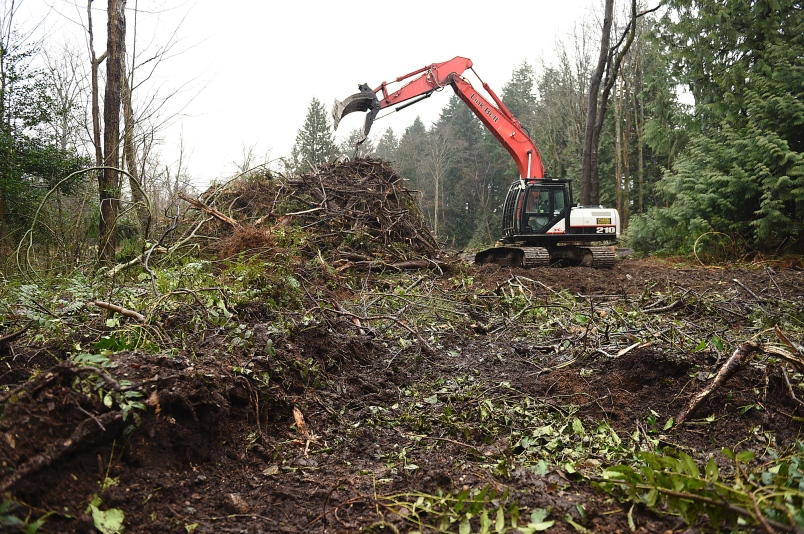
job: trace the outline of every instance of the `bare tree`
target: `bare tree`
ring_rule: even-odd
[[[586,123],[582,161],[580,200],[582,204],[589,204],[599,199],[599,185],[593,175],[593,169],[597,167],[597,150],[599,146],[599,135],[602,128],[602,121],[598,122],[598,106],[604,107],[599,99],[601,85],[604,73],[611,67],[610,46],[614,0],[606,0],[605,4],[600,47],[597,66],[591,79],[587,104]]]
[[[69,148],[78,148],[85,144],[80,137],[80,131],[84,123],[81,114],[84,107],[84,98],[88,91],[86,72],[83,67],[79,51],[75,50],[72,44],[64,44],[60,51],[44,50],[45,68],[48,80],[49,89],[48,93],[54,108],[54,115],[48,124],[49,132],[59,148],[63,150]]]
[[[120,141],[121,83],[123,79],[125,47],[125,0],[108,0],[107,9],[107,41],[106,82],[104,98],[103,125],[103,170],[99,176],[99,195],[101,216],[99,231],[99,261],[110,262],[114,259],[116,243],[114,229],[119,210],[120,180],[118,168],[120,162]]]
[[[103,166],[103,147],[101,141],[100,110],[99,97],[99,67],[106,58],[108,52],[103,52],[99,58],[96,54],[94,46],[94,35],[92,17],[92,0],[87,0],[87,12],[88,22],[87,26],[91,73],[91,93],[92,141],[94,146],[95,154],[95,162],[96,166]]]
[[[442,217],[443,205],[443,182],[453,162],[456,149],[452,146],[450,134],[434,127],[428,134],[423,157],[423,162],[429,175],[431,176],[434,189],[433,233],[438,237]]]
[[[647,14],[658,10],[660,6],[638,13],[636,0],[631,0],[630,19],[620,39],[614,46],[610,45],[613,16],[614,0],[606,0],[605,4],[600,47],[597,67],[590,81],[582,159],[582,166],[580,199],[582,204],[598,203],[600,194],[599,188],[598,149],[609,98],[623,60],[634,40],[636,33],[636,25],[639,18]]]

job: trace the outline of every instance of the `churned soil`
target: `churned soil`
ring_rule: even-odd
[[[492,486],[524,510],[547,508],[556,522],[549,532],[575,532],[570,523],[561,520],[567,513],[595,533],[628,532],[627,509],[584,479],[555,465],[539,470],[516,464],[516,448],[502,431],[483,435],[469,424],[464,432],[439,426],[438,418],[426,418],[439,404],[422,403],[422,424],[389,422],[395,406],[408,405],[413,389],[429,398],[422,384],[441,384],[457,376],[471,376],[484,385],[505,382],[508,390],[538,400],[546,410],[572,410],[583,423],[606,422],[624,441],[641,428],[662,445],[687,451],[702,462],[724,447],[756,449],[792,444],[801,437],[801,409],[787,393],[779,367],[747,365],[697,410],[693,423],[665,431],[649,428],[645,421],[652,416],[663,422],[678,413],[723,359],[713,351],[680,352],[661,344],[642,344],[618,356],[593,350],[598,344],[575,335],[573,343],[590,343],[583,358],[572,361],[550,346],[561,342],[507,329],[498,334],[462,327],[434,343],[432,353],[414,345],[403,350],[379,336],[364,335],[345,317],[278,334],[257,308],[241,310],[239,321],[254,330],[250,347],[232,346],[230,338],[210,330],[189,335],[171,352],[120,351],[111,357],[112,366],[98,370],[107,382],[99,392],[79,392],[90,370],[69,365],[65,347],[38,344],[30,332],[2,349],[3,413],[0,422],[0,457],[3,489],[16,517],[46,517],[41,532],[96,532],[87,506],[94,494],[102,500],[101,509],[122,509],[126,532],[205,533],[408,531],[412,526],[381,497]],[[661,289],[667,301],[644,303],[695,321],[688,296],[715,292],[736,299],[803,299],[802,272],[783,268],[719,269],[676,266],[654,260],[623,260],[611,272],[580,268],[513,269],[489,266],[467,270],[475,285],[493,292],[513,278],[532,280],[547,294],[563,291],[592,300],[640,299]],[[128,382],[146,390],[145,409],[133,409],[126,417],[104,404],[103,391],[126,392]],[[638,532],[696,532],[677,519],[634,509]],[[728,314],[737,332],[749,320],[743,312]],[[511,464],[505,471],[489,465],[503,458]],[[453,405],[470,410],[471,397]]]

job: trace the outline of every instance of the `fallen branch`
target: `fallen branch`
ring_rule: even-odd
[[[646,313],[663,313],[672,310],[677,307],[681,304],[681,300],[676,300],[668,305],[662,307],[652,308],[642,310]]]
[[[613,483],[634,488],[655,491],[669,497],[673,497],[684,500],[697,501],[712,506],[719,507],[737,514],[743,517],[760,522],[762,520],[749,510],[745,508],[720,499],[715,499],[707,496],[685,491],[676,491],[653,484],[646,484],[600,478],[595,476],[588,476],[587,478],[592,481],[601,483]],[[759,516],[766,522],[773,527],[786,532],[797,533],[802,532],[794,525],[789,525],[763,516]]]
[[[777,356],[778,356],[783,360],[788,363],[799,372],[804,372],[804,359],[798,358],[793,354],[780,347],[768,344],[763,344],[761,348],[763,352]]]
[[[775,327],[775,332],[777,335],[797,357],[791,354],[787,360],[800,372],[804,372],[804,350],[802,350],[801,346],[794,344],[780,329],[777,324]]]
[[[236,228],[240,227],[240,225],[237,221],[222,213],[218,210],[199,201],[191,198],[181,193],[179,193],[178,197],[187,202],[196,209],[200,210]]]
[[[143,253],[137,256],[131,260],[127,262],[122,264],[118,264],[110,268],[102,274],[107,277],[112,278],[124,270],[138,264],[142,263],[145,254]],[[163,247],[159,247],[155,249],[148,252],[164,253],[168,253],[168,249]]]
[[[798,403],[800,406],[804,407],[804,402],[797,397],[794,392],[787,373],[785,368],[781,368],[782,374],[788,393],[794,401]]]
[[[759,346],[752,342],[746,342],[738,347],[723,365],[709,386],[693,397],[687,408],[680,413],[676,418],[676,426],[681,425],[687,418],[700,404],[705,399],[729,379],[737,370],[741,365],[747,361],[752,353],[759,350]]]
[[[29,322],[26,326],[19,330],[10,334],[0,337],[0,345],[7,343],[10,343],[18,338],[28,330],[33,323],[33,321],[29,321]]]
[[[757,300],[761,300],[762,299],[758,296],[750,289],[740,281],[739,280],[735,278],[735,279],[731,280],[736,283],[753,297]]]
[[[138,312],[131,310],[109,303],[102,301],[94,301],[93,304],[101,308],[106,309],[110,311],[115,312],[127,317],[132,318],[142,323],[146,322],[146,317]]]
[[[0,394],[0,407],[11,399],[15,397],[19,398],[23,392],[28,396],[33,397],[41,390],[66,377],[91,373],[95,373],[109,388],[119,392],[139,388],[141,384],[133,384],[123,389],[120,383],[105,371],[97,367],[91,366],[76,366],[70,359],[51,368],[46,373],[38,375],[37,380],[27,381],[8,391]]]

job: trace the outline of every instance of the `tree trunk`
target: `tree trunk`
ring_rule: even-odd
[[[640,214],[644,212],[644,149],[643,130],[645,122],[644,111],[644,105],[640,100],[638,95],[635,95],[634,103],[635,105],[635,120],[637,121],[635,127],[637,138],[637,161],[638,183],[638,198],[637,209]]]
[[[599,196],[599,187],[594,178],[594,169],[597,165],[597,152],[599,144],[595,142],[595,129],[598,113],[600,88],[609,58],[611,25],[612,27],[614,0],[606,0],[605,5],[600,50],[597,67],[590,81],[586,115],[586,122],[582,160],[580,196],[581,204],[588,205],[599,200],[593,194],[593,190],[598,190]]]
[[[624,84],[621,80],[618,92],[615,108],[615,115],[614,119],[615,125],[615,169],[614,176],[615,198],[615,206],[618,212],[622,213],[622,183],[621,179],[622,167],[622,142],[621,144],[622,132],[621,124],[622,118],[622,107]]]
[[[114,233],[119,207],[120,178],[117,168],[120,163],[119,146],[121,99],[121,84],[123,73],[125,30],[125,0],[108,0],[107,49],[107,72],[104,100],[104,114],[103,149],[105,156],[103,163],[105,167],[99,177],[99,195],[101,215],[99,237],[99,261],[106,263],[110,262],[114,259],[116,242]]]
[[[102,166],[103,162],[100,123],[99,92],[99,66],[106,56],[106,53],[102,54],[101,58],[97,58],[94,48],[94,40],[91,4],[93,0],[88,0],[87,4],[88,26],[88,35],[90,52],[91,70],[91,79],[92,101],[91,105],[93,133],[93,142],[95,150],[95,162],[96,166]]]
[[[140,234],[143,239],[147,241],[151,219],[151,214],[149,210],[149,205],[145,197],[145,187],[137,164],[134,137],[134,128],[135,122],[132,103],[133,71],[131,77],[127,76],[124,60],[122,78],[122,99],[124,126],[123,147],[125,167],[129,174],[129,182],[132,198],[137,214],[139,224]]]
[[[650,11],[637,15],[636,0],[632,0],[631,5],[632,16],[623,36],[614,48],[610,49],[610,34],[612,23],[613,0],[606,0],[603,30],[598,66],[590,84],[589,99],[587,110],[587,121],[584,139],[581,182],[581,204],[599,204],[599,181],[598,150],[608,104],[608,100],[622,62],[635,38],[637,18]],[[602,95],[600,95],[600,87],[605,72]],[[613,53],[620,47],[619,53]]]
[[[3,249],[7,234],[5,222],[6,218],[6,186],[0,182],[0,250]]]
[[[623,182],[622,191],[622,204],[620,212],[623,230],[627,229],[630,212],[630,170],[629,157],[631,121],[630,94],[630,89],[623,76],[624,93],[625,127],[622,139]]]

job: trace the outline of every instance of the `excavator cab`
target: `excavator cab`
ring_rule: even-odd
[[[524,208],[521,213],[522,219],[520,225],[524,233],[543,233],[561,218],[568,203],[566,190],[562,187],[557,187],[553,185],[540,184],[530,186],[523,192]]]
[[[517,240],[530,236],[534,238],[544,235],[565,219],[572,203],[572,197],[569,181],[553,179],[542,179],[523,185],[516,181],[510,188],[505,201],[503,218],[504,222],[503,234],[505,238]]]

